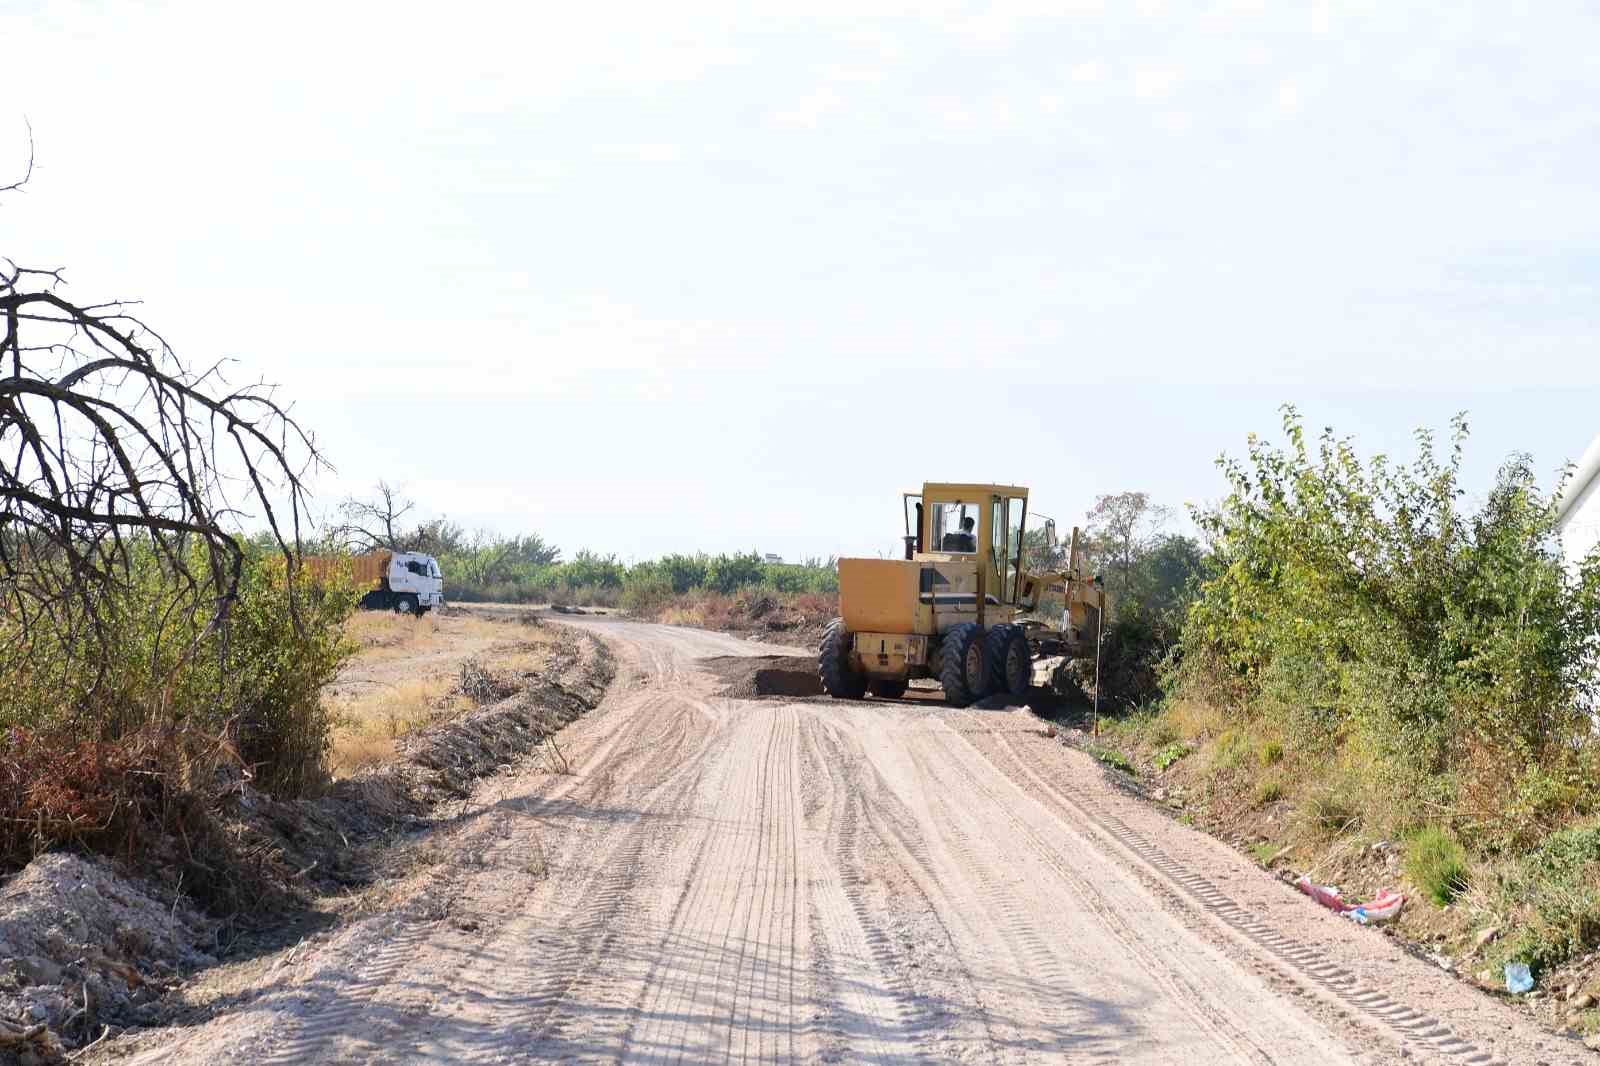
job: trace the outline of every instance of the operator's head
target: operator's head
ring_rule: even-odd
[[[974,528],[975,522],[974,518],[970,516],[966,516],[961,519],[960,524],[961,528],[964,533],[971,533]]]

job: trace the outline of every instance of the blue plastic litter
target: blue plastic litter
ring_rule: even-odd
[[[1534,980],[1528,965],[1521,963],[1508,963],[1505,967],[1505,975],[1507,991],[1513,994],[1521,994],[1530,991],[1534,986]]]

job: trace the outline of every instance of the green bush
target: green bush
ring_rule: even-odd
[[[1418,456],[1408,465],[1359,458],[1351,442],[1326,432],[1313,445],[1292,408],[1285,408],[1282,449],[1251,437],[1247,460],[1221,462],[1233,490],[1220,505],[1196,516],[1213,549],[1210,572],[1183,621],[1179,682],[1209,692],[1234,691],[1245,714],[1271,714],[1286,744],[1307,751],[1356,742],[1379,778],[1399,796],[1427,794],[1451,811],[1451,826],[1499,848],[1524,847],[1558,822],[1560,810],[1584,809],[1596,792],[1593,779],[1565,792],[1535,786],[1572,782],[1573,751],[1595,744],[1582,708],[1592,700],[1600,657],[1600,552],[1569,573],[1560,559],[1552,498],[1542,493],[1525,458],[1507,462],[1483,505],[1470,509],[1458,479],[1467,427],[1458,419],[1448,460],[1437,458],[1430,435],[1418,434]]]
[[[1511,955],[1539,969],[1557,965],[1588,950],[1600,937],[1600,821],[1589,821],[1550,835],[1542,844],[1516,863],[1500,888],[1500,903],[1507,911],[1525,916],[1526,926],[1511,946]]]
[[[655,569],[644,567],[631,568],[626,576],[621,597],[621,605],[628,613],[640,616],[651,616],[667,604],[675,595],[672,581],[667,574]]]
[[[1187,744],[1180,742],[1173,742],[1159,750],[1154,756],[1152,761],[1157,770],[1164,771],[1193,750]]]
[[[1439,907],[1448,906],[1469,886],[1469,873],[1464,848],[1445,830],[1436,826],[1428,826],[1418,831],[1408,842],[1404,862],[1406,876]]]
[[[1122,752],[1113,749],[1091,746],[1085,749],[1091,756],[1105,765],[1132,775],[1137,773],[1135,766]]]
[[[284,796],[301,795],[320,784],[331,725],[319,695],[354,649],[342,633],[342,623],[354,608],[355,594],[346,580],[315,581],[303,572],[296,579],[293,610],[282,557],[256,552],[247,555],[237,598],[222,629],[210,628],[210,603],[202,597],[186,596],[179,582],[152,552],[136,549],[129,583],[106,592],[101,607],[109,638],[102,643],[75,632],[47,633],[49,617],[30,619],[30,655],[0,659],[0,727],[19,727],[112,741],[145,729],[177,724],[226,741],[251,771],[259,788]],[[12,639],[18,622],[0,618],[0,641]],[[101,647],[116,649],[109,660]]]

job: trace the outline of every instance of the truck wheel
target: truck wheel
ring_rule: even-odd
[[[395,599],[394,611],[399,614],[417,615],[419,609],[416,596],[409,594],[402,594]]]
[[[885,699],[900,699],[908,689],[907,681],[891,680],[874,680],[869,683],[869,690],[873,696]]]
[[[867,689],[866,677],[854,670],[849,660],[852,641],[851,635],[845,628],[842,620],[836,619],[827,626],[819,652],[818,665],[819,676],[824,690],[831,696],[838,699],[862,699]]]
[[[986,638],[985,656],[990,668],[988,688],[990,692],[1005,693],[1015,698],[1022,698],[1026,693],[1032,681],[1032,655],[1026,636],[1021,627],[1011,624],[1002,624],[992,628]]]
[[[987,674],[984,661],[982,636],[976,623],[961,623],[947,632],[943,640],[941,682],[948,702],[957,707],[966,706],[983,695],[986,687]]]

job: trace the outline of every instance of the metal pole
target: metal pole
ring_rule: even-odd
[[[1099,735],[1098,727],[1099,721],[1101,654],[1103,638],[1103,624],[1104,606],[1102,600],[1102,605],[1097,611],[1097,636],[1095,686],[1093,710],[1093,736],[1097,739]]]

